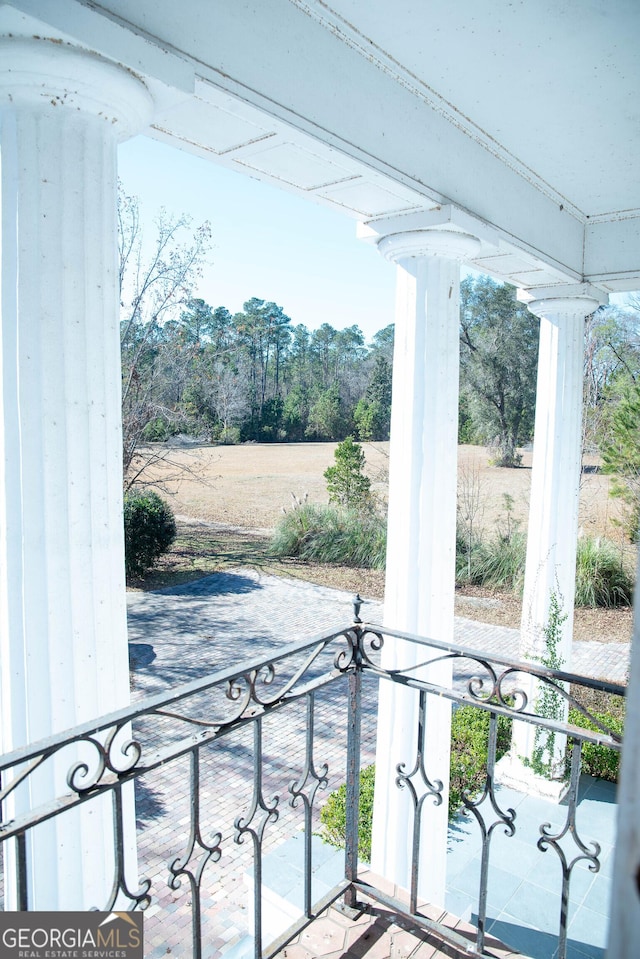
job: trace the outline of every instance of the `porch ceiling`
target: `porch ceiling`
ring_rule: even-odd
[[[640,149],[640,6],[636,0],[598,0],[564,5],[552,0],[511,3],[506,0],[431,0],[426,5],[404,0],[392,4],[378,0],[269,0],[265,2],[174,0],[104,0],[99,4],[86,0],[11,0],[10,6],[44,22],[62,35],[175,87],[178,73],[180,96],[165,104],[149,133],[225,165],[332,206],[365,223],[395,215],[414,214],[450,204],[467,215],[484,244],[474,266],[520,286],[534,287],[586,279],[609,290],[640,288],[640,182],[637,160]]]
[[[636,39],[640,34],[640,6],[636,0],[592,0],[559,4],[557,0],[519,2],[459,0],[455,3],[430,2],[423,5],[424,15],[418,18],[416,0],[395,0],[391,17],[385,0],[332,0],[324,15],[327,25],[332,21],[358,42],[362,54],[367,43],[375,60],[394,69],[399,81],[411,82],[457,123],[474,133],[526,174],[526,170],[584,216],[607,216],[627,209],[630,195],[638,196],[638,148],[640,144],[640,60]],[[324,9],[325,3],[305,4],[298,5]]]

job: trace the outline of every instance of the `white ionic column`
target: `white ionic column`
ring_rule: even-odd
[[[426,230],[387,236],[377,245],[382,254],[398,264],[390,454],[388,538],[384,614],[384,625],[445,642],[453,642],[459,366],[459,261],[477,254],[480,244],[476,238],[452,231]],[[407,774],[417,761],[418,695],[402,686],[380,681],[372,865],[373,870],[406,889],[410,888],[413,810],[408,789],[396,786],[397,764],[404,763]],[[449,702],[427,697],[425,770],[429,779],[443,781],[442,805],[436,807],[429,798],[424,802],[420,846],[420,895],[441,906],[444,900],[451,706]],[[387,639],[382,658],[386,668],[409,668],[431,657],[428,651],[398,640]],[[419,674],[446,686],[451,685],[451,664],[447,661]],[[415,783],[419,796],[423,789],[420,782]]]
[[[2,182],[2,304],[0,390],[0,587],[1,749],[7,752],[129,703],[129,681],[123,550],[116,155],[117,142],[150,122],[152,102],[146,87],[129,72],[62,42],[0,38],[0,103]],[[66,816],[30,844],[29,908],[58,909],[102,906],[112,877],[101,875],[101,842],[111,846],[108,808],[102,815],[89,803],[86,814],[74,820]],[[41,802],[60,785],[61,768],[53,773],[48,766],[32,783],[32,801]],[[7,872],[7,907],[12,909],[12,877],[10,863]]]
[[[564,620],[559,628],[558,652],[565,670],[570,670],[572,643],[581,458],[584,344],[584,320],[604,299],[599,292],[583,285],[573,289],[553,289],[535,292],[537,298],[527,303],[529,309],[540,318],[540,332],[533,459],[521,630],[520,658],[540,662],[546,655],[545,629],[549,623],[551,598],[555,594]],[[531,760],[534,748],[535,726],[518,722],[514,727],[513,746],[509,761],[517,778],[522,776],[521,759]],[[561,769],[565,742],[557,736],[551,762]],[[507,763],[501,766],[501,777],[504,782]],[[528,692],[535,699],[537,691],[533,685]],[[544,784],[538,783],[534,790],[545,791]],[[524,770],[525,781],[530,778]]]

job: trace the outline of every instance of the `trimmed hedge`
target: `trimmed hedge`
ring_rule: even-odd
[[[375,782],[375,765],[371,765],[361,770],[360,778],[358,855],[362,861],[370,862],[371,856],[371,844],[374,788]],[[342,784],[339,789],[331,793],[321,811],[320,816],[323,827],[323,836],[327,842],[339,848],[344,848],[346,832],[346,784]]]
[[[176,526],[173,512],[168,504],[152,491],[133,491],[126,494],[124,498],[125,567],[127,578],[139,578],[155,565],[160,556],[168,550],[176,538]]]
[[[486,778],[486,769],[490,723],[490,713],[473,706],[464,706],[454,710],[452,717],[449,806],[449,819],[453,817],[463,805],[462,794],[473,796],[483,788]],[[511,739],[512,720],[504,716],[497,716],[497,738],[496,761],[508,752]]]
[[[584,742],[582,746],[581,763],[581,771],[586,774],[615,783],[618,782],[621,753],[607,746],[593,743]],[[607,727],[617,734],[622,735],[624,731],[624,719],[609,712],[594,712],[593,715]],[[569,724],[597,732],[602,731],[585,717],[579,710],[571,709],[568,716]]]

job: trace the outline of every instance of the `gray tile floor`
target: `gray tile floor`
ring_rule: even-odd
[[[557,955],[562,875],[561,861],[553,848],[542,851],[537,848],[541,824],[550,823],[558,833],[566,822],[567,806],[538,799],[499,785],[496,798],[503,809],[512,808],[516,811],[516,835],[508,836],[503,828],[495,831],[491,845],[487,905],[487,933],[531,959],[553,959]],[[609,783],[582,776],[577,815],[577,834],[589,849],[593,840],[600,844],[599,872],[593,872],[586,861],[577,861],[571,872],[568,923],[567,954],[570,959],[605,959],[608,914],[615,833],[615,787]],[[480,831],[473,817],[458,816],[449,833],[445,908],[450,913],[477,927],[477,917],[481,855]],[[302,915],[302,883],[303,839],[299,833],[264,858],[263,876],[274,938],[292,921]],[[323,894],[339,881],[343,874],[343,854],[314,836],[314,893]],[[581,853],[570,836],[561,844],[569,863]],[[251,948],[246,938],[237,952],[238,958]]]
[[[498,786],[497,801],[503,809],[511,807],[516,811],[516,833],[510,838],[501,827],[495,831],[491,847],[488,886],[487,929],[494,936],[533,959],[554,959],[557,953],[562,875],[561,861],[553,847],[541,852],[537,847],[541,824],[550,823],[558,833],[566,823],[567,807]],[[606,943],[616,817],[615,788],[613,784],[583,776],[581,780],[576,822],[578,836],[590,849],[592,840],[600,844],[599,871],[594,873],[586,860],[577,861],[571,872],[568,923],[568,956],[574,959],[604,959]],[[451,912],[476,924],[481,850],[479,829],[473,818],[459,817],[450,830],[448,855],[446,908]],[[582,854],[569,833],[561,843],[569,864]]]

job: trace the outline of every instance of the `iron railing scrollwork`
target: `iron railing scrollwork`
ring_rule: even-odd
[[[185,877],[189,884],[192,903],[192,913],[191,922],[193,959],[202,959],[202,943],[200,934],[201,924],[201,892],[205,868],[209,862],[215,863],[220,860],[222,853],[221,846],[222,832],[215,832],[207,843],[202,835],[200,793],[200,752],[194,748],[189,754],[190,829],[185,851],[170,863],[168,885],[173,890],[178,889]]]
[[[555,832],[548,823],[541,823],[537,848],[542,853],[554,850],[560,862],[558,957],[566,956],[571,874],[577,863],[586,861],[593,873],[599,869],[599,845],[579,835],[576,822],[581,745],[589,741],[620,751],[621,737],[574,698],[572,687],[581,686],[623,697],[623,687],[420,637],[361,621],[359,597],[355,598],[353,622],[333,632],[283,647],[272,657],[217,672],[46,740],[0,757],[0,845],[11,850],[4,858],[6,879],[20,908],[32,908],[33,870],[47,867],[33,856],[32,834],[57,817],[96,801],[111,802],[113,851],[109,889],[98,909],[143,909],[158,902],[157,878],[147,876],[135,884],[126,877],[132,803],[128,802],[135,780],[146,783],[182,762],[188,771],[177,776],[189,807],[164,865],[164,885],[190,906],[191,955],[201,959],[205,916],[217,907],[209,888],[223,889],[229,870],[244,868],[239,846],[250,852],[253,898],[254,958],[270,957],[342,893],[348,906],[355,906],[363,896],[385,902],[448,942],[469,949],[469,941],[417,912],[420,869],[428,868],[420,842],[423,808],[443,803],[448,769],[428,769],[427,742],[436,731],[429,727],[428,697],[481,710],[490,715],[484,783],[477,792],[463,792],[463,808],[478,829],[481,842],[481,862],[478,888],[475,955],[484,955],[492,839],[498,830],[508,839],[518,833],[515,810],[502,807],[496,779],[496,740],[499,717],[513,718],[565,736],[572,748],[567,817],[563,828]],[[391,682],[419,692],[415,758],[395,765],[395,784],[409,793],[413,810],[411,865],[407,901],[393,900],[358,877],[358,817],[364,710],[375,698],[379,682]],[[299,918],[271,944],[263,940],[263,859],[277,840],[287,808],[300,820],[303,834],[303,903]],[[345,868],[339,883],[313,901],[313,842],[321,793],[346,780]],[[536,713],[536,702],[527,691],[531,678],[554,692],[588,718],[596,729],[584,729]],[[235,757],[227,767],[246,778],[248,798],[245,811],[223,820],[225,781],[218,771],[226,746]],[[318,706],[328,710],[335,728],[347,731],[341,765],[328,761],[317,742]],[[300,750],[290,756],[265,749],[265,731],[285,722],[300,732]],[[381,651],[398,640],[416,647],[418,664],[403,670],[383,666]],[[455,681],[450,688],[434,682],[426,668],[444,660],[453,663]],[[220,797],[207,812],[213,827],[205,829],[204,795],[215,788]],[[37,787],[45,770],[54,791],[39,793]],[[288,790],[289,805],[280,807],[281,790]],[[172,802],[161,815],[172,816]]]
[[[498,718],[496,713],[492,712],[490,718],[485,782],[480,794],[474,797],[467,792],[463,792],[462,799],[465,811],[472,814],[477,822],[480,830],[482,845],[478,905],[478,929],[477,944],[479,951],[483,952],[486,930],[489,860],[491,840],[494,830],[502,826],[506,835],[514,836],[516,814],[513,808],[502,810],[498,802],[495,787],[495,770],[496,762]],[[490,824],[481,811],[484,803],[488,804],[487,811],[492,810],[496,817]]]
[[[406,772],[406,764],[400,762],[396,768],[397,773],[396,782],[399,788],[407,788],[411,796],[414,812],[412,840],[410,903],[410,910],[413,914],[417,911],[418,877],[420,858],[420,841],[423,806],[428,797],[433,800],[434,805],[442,805],[443,780],[437,779],[432,782],[428,777],[425,767],[426,739],[427,734],[426,711],[426,693],[421,690],[419,695],[418,732],[414,765],[410,772]]]
[[[543,852],[553,848],[559,858],[562,870],[562,884],[560,902],[559,936],[558,957],[566,956],[570,882],[573,868],[579,862],[588,862],[588,870],[595,873],[599,872],[601,847],[597,841],[590,841],[588,845],[580,837],[577,830],[576,814],[581,761],[582,742],[573,739],[571,751],[571,767],[567,814],[565,824],[560,831],[554,832],[550,823],[543,823],[540,827],[541,836],[537,843],[538,848]],[[560,842],[568,835],[572,837],[574,845],[578,853],[571,858],[571,853],[564,849]]]
[[[323,764],[317,771],[314,758],[314,730],[315,704],[314,693],[307,693],[307,706],[305,752],[305,762],[304,767],[298,779],[292,781],[289,786],[291,797],[290,804],[294,809],[301,802],[304,810],[304,834],[305,840],[304,863],[304,913],[307,918],[312,918],[312,833],[313,825],[312,816],[317,792],[326,788],[328,781],[328,764]]]

